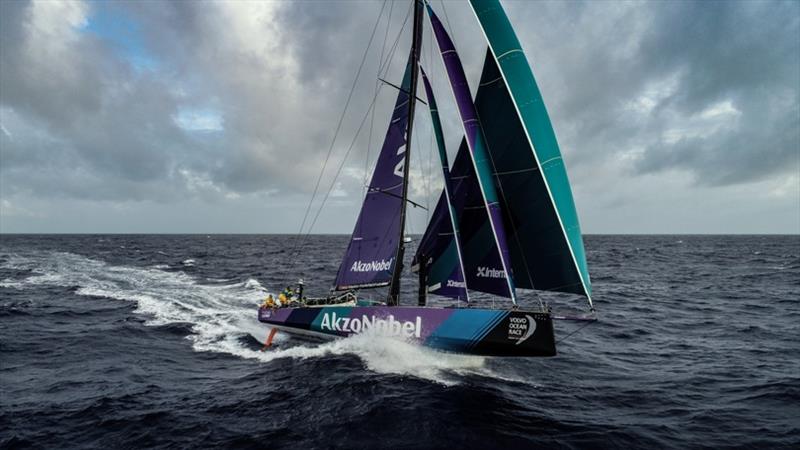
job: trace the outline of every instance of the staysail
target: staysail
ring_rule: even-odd
[[[427,291],[435,294],[468,301],[460,244],[458,220],[456,212],[451,203],[452,187],[449,166],[442,128],[433,91],[425,71],[420,68],[432,121],[444,182],[444,188],[415,256],[413,266],[417,270],[422,270]]]
[[[511,298],[515,303],[516,299],[510,260],[510,255],[508,250],[499,199],[492,174],[490,156],[487,151],[486,144],[461,62],[450,37],[428,3],[427,8],[433,29],[458,107],[465,133],[465,139],[475,170],[487,213],[492,232],[490,238],[494,240],[500,253],[500,260],[502,267],[501,273],[481,274],[487,278],[501,278],[505,281],[506,289],[505,295]]]
[[[462,267],[458,240],[455,236],[446,191],[443,191],[432,214],[428,227],[420,242],[413,263],[413,271],[422,270],[427,274],[424,278],[427,292],[468,302],[468,295]]]
[[[409,114],[409,93],[414,62],[413,51],[409,58],[388,129],[358,218],[346,252],[338,271],[335,283],[335,290],[345,290],[355,288],[376,287],[389,285],[392,279],[401,237],[401,211],[406,180],[404,173],[406,158],[406,133]]]
[[[507,16],[498,0],[469,0],[490,46],[475,103],[481,121],[501,192],[501,201],[511,254],[511,265],[517,287],[566,292],[585,295],[591,304],[591,289],[580,226],[566,171],[551,123],[533,74]]]

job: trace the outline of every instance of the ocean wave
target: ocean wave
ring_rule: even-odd
[[[248,335],[261,342],[270,329],[257,321],[255,308],[269,291],[257,280],[252,278],[223,285],[202,284],[194,276],[181,272],[166,271],[153,267],[117,266],[71,253],[43,253],[13,258],[7,263],[9,267],[27,267],[33,269],[34,275],[21,280],[6,280],[0,286],[22,288],[40,286],[65,286],[76,287],[76,293],[81,296],[129,301],[136,303],[135,313],[146,316],[145,325],[164,327],[172,331],[186,329],[186,324],[190,324],[188,337],[196,351],[226,353],[240,357],[268,362],[283,358],[305,359],[348,354],[357,355],[369,370],[379,373],[407,375],[447,385],[457,384],[462,376],[478,376],[504,378],[518,382],[527,381],[497,374],[485,367],[485,358],[481,357],[443,353],[390,337],[366,333],[348,338],[311,345],[302,340],[294,340],[289,334],[279,333],[273,348],[263,352],[243,343],[241,337]]]

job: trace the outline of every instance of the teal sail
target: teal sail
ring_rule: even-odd
[[[412,265],[412,272],[422,271],[424,275],[419,282],[424,283],[426,292],[463,301],[469,301],[468,293],[464,275],[459,243],[453,230],[452,209],[447,198],[447,193],[443,190],[432,215],[428,226],[417,249]]]
[[[454,159],[451,170],[452,190],[451,201],[457,216],[465,279],[467,289],[507,297],[507,284],[500,251],[494,238],[490,219],[485,204],[478,177],[475,170],[467,143],[464,137]]]
[[[507,16],[497,0],[469,0],[489,43],[490,53],[487,59],[476,104],[495,167],[496,178],[500,187],[505,217],[511,222],[506,224],[515,282],[521,287],[576,293],[587,296],[591,307],[591,288],[584,247],[577,214],[566,171],[551,123],[530,67]]]

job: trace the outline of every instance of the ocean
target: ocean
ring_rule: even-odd
[[[585,240],[599,321],[578,331],[579,323],[555,322],[559,355],[553,358],[492,358],[441,353],[396,340],[366,335],[331,342],[279,334],[272,349],[259,351],[268,329],[256,320],[256,307],[268,292],[275,293],[302,274],[309,294],[324,293],[332,283],[348,236],[311,236],[300,255],[290,256],[293,236],[259,235],[0,235],[0,448],[400,448],[800,448],[800,236],[587,236]],[[563,295],[542,294],[557,312],[585,309],[584,300]],[[404,281],[404,302],[416,303],[416,279],[409,273]]]

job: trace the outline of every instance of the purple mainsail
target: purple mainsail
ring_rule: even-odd
[[[404,179],[403,173],[406,160],[406,140],[412,60],[410,55],[387,133],[352,236],[335,281],[335,289],[340,290],[356,288],[386,286],[391,282],[400,236],[400,220]]]
[[[502,265],[502,272],[482,272],[480,276],[484,278],[502,278],[506,283],[506,292],[500,295],[508,296],[515,302],[515,292],[511,270],[510,257],[506,240],[502,214],[492,172],[492,166],[474,104],[460,59],[450,38],[439,20],[428,3],[427,8],[433,29],[455,98],[465,131],[465,136],[487,211],[493,237],[500,252],[500,258]]]

